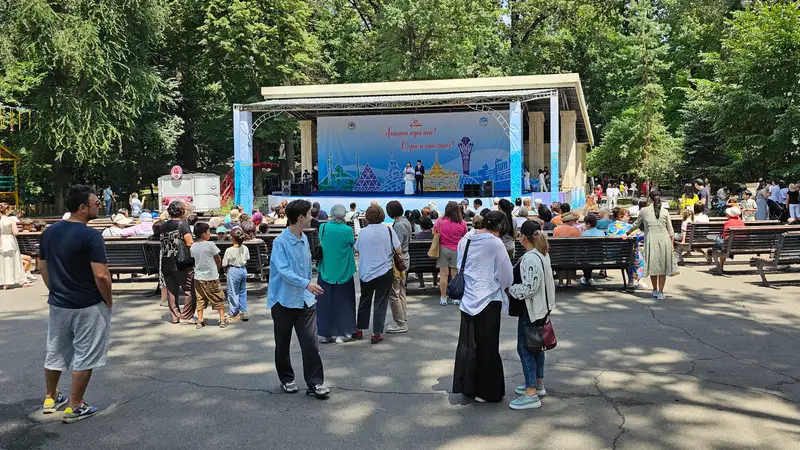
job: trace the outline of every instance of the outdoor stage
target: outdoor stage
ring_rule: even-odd
[[[350,202],[355,202],[359,210],[364,211],[374,199],[384,209],[389,201],[396,200],[400,201],[405,210],[421,210],[426,206],[430,206],[431,202],[435,203],[437,212],[443,212],[448,201],[461,202],[465,197],[457,192],[437,192],[435,193],[427,193],[421,196],[407,196],[400,194],[375,193],[368,195],[328,195],[321,193],[316,193],[311,196],[290,196],[268,195],[268,206],[275,206],[284,200],[290,201],[298,199],[304,199],[320,203],[321,209],[329,212],[334,205],[339,204],[343,205],[349,210]],[[541,199],[544,204],[549,205],[551,201],[551,192],[546,192],[524,193],[521,198],[531,198],[532,204],[536,198]],[[493,204],[493,198],[481,197],[483,207],[492,209]],[[559,202],[569,201],[570,193],[559,192]],[[468,198],[471,208],[475,197]],[[505,198],[513,201],[508,195],[497,198]],[[582,206],[584,202],[581,202],[574,207]]]

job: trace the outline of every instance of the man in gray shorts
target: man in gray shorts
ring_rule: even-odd
[[[53,224],[44,231],[41,238],[39,267],[44,281],[49,289],[49,316],[45,363],[46,395],[43,407],[43,414],[56,413],[61,406],[68,403],[62,419],[62,423],[72,423],[95,415],[99,409],[84,402],[83,397],[94,369],[105,366],[108,343],[112,302],[112,284],[107,265],[104,239],[99,232],[87,226],[88,221],[97,217],[100,203],[93,188],[83,185],[70,187],[65,200],[66,206],[70,213],[70,218]],[[69,399],[57,389],[62,371],[72,370],[72,389]]]

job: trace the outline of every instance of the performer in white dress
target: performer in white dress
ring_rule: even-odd
[[[404,170],[405,191],[404,192],[405,195],[414,195],[415,185],[415,172],[410,162],[408,162]]]
[[[13,286],[17,285],[27,287],[32,285],[25,278],[24,270],[20,251],[16,236],[18,234],[18,230],[16,221],[8,216],[9,209],[9,205],[5,203],[0,203],[0,285],[4,290],[9,286]]]

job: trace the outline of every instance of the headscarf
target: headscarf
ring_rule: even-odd
[[[341,223],[345,223],[345,217],[347,213],[346,207],[340,204],[335,204],[331,210],[330,220],[334,222]]]

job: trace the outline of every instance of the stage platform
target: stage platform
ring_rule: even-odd
[[[270,195],[260,202],[256,199],[254,207],[265,209],[281,203],[284,199],[288,201],[303,199],[319,203],[322,210],[329,212],[335,204],[342,204],[348,209],[351,202],[355,202],[359,210],[364,211],[374,199],[384,209],[389,201],[396,200],[400,201],[403,206],[404,210],[422,210],[422,207],[435,205],[436,210],[443,212],[446,204],[450,201],[461,202],[465,197],[457,192],[436,193],[426,193],[421,196],[408,196],[398,193],[375,193],[367,195],[350,195],[342,193],[331,195],[323,193],[315,193],[310,196],[288,196]],[[579,207],[584,204],[583,197],[579,195],[571,195],[573,192],[558,192],[558,201],[563,203],[575,197],[575,202],[570,202],[573,207]],[[531,198],[532,203],[536,198],[541,199],[543,203],[549,206],[551,202],[551,193],[547,192],[523,193],[523,198]],[[494,198],[480,197],[484,207],[492,208]],[[504,195],[498,195],[497,198],[506,198],[513,202],[505,191]],[[468,197],[471,209],[475,197]]]

